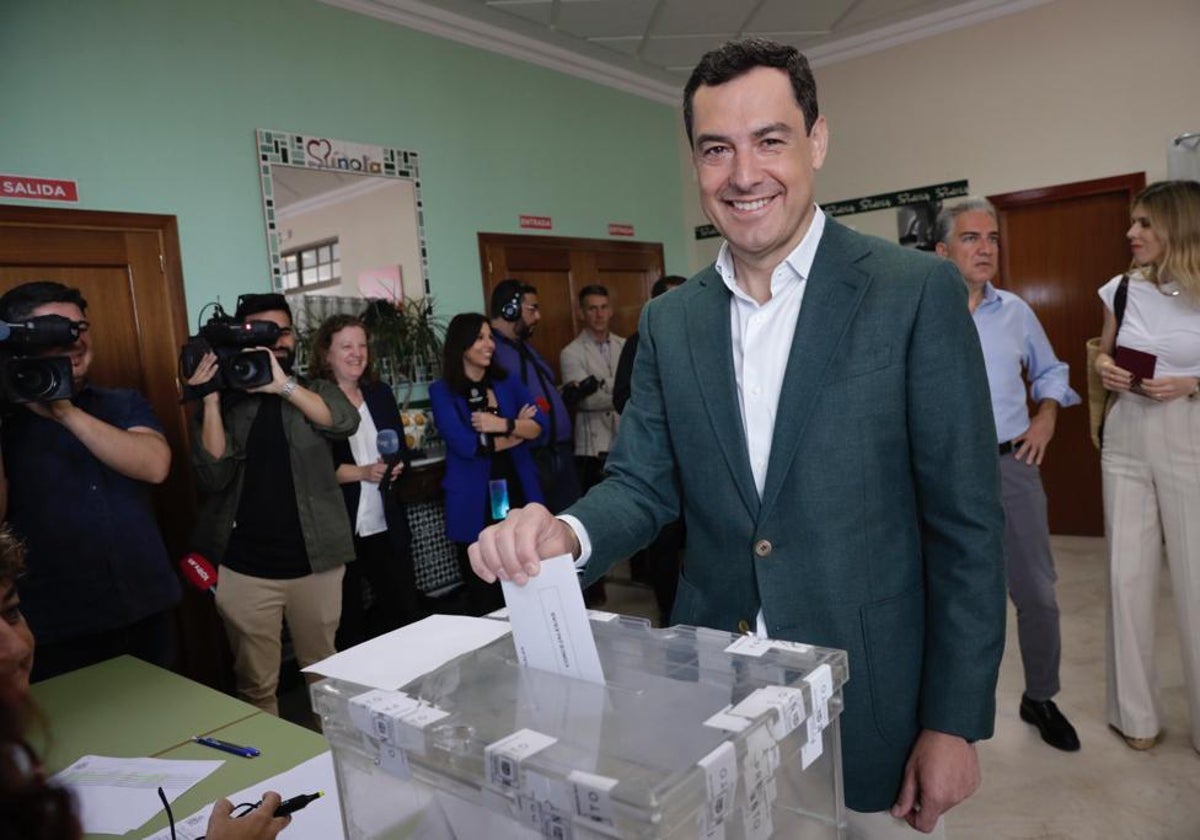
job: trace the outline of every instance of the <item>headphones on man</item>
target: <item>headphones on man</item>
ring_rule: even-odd
[[[522,299],[525,293],[525,285],[517,280],[505,280],[502,284],[509,284],[512,288],[511,294],[506,298],[495,308],[496,314],[504,320],[513,323],[519,321],[521,317]]]

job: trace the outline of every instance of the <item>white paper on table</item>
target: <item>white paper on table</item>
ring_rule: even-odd
[[[509,612],[508,616],[519,661],[524,665],[601,684],[605,681],[573,558],[568,554],[542,561],[539,573],[522,586],[502,580],[502,588]]]
[[[284,772],[226,797],[235,805],[244,802],[258,802],[262,793],[273,789],[284,799],[323,790],[324,795],[293,815],[291,824],[278,835],[291,840],[344,840],[340,802],[331,753],[327,751]],[[210,803],[176,824],[176,840],[195,840],[205,834],[209,817],[214,803]],[[145,840],[171,840],[170,829],[166,828],[150,836]]]
[[[161,787],[170,803],[223,765],[223,760],[177,760],[146,758],[125,758],[86,755],[55,775],[52,781],[69,789],[75,796],[84,833],[121,835],[139,827],[162,811],[163,807],[156,788]]]
[[[417,678],[434,670],[457,656],[477,649],[508,633],[510,629],[505,622],[466,616],[433,615],[338,653],[302,670],[383,690],[396,690]]]

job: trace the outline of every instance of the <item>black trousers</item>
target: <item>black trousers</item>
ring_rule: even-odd
[[[428,613],[422,593],[417,589],[413,558],[410,550],[400,550],[387,531],[354,539],[356,560],[346,565],[342,593],[342,615],[336,638],[336,649],[342,650],[425,617]],[[366,608],[363,587],[364,580],[370,588],[372,598],[370,607]]]
[[[167,669],[174,667],[176,655],[176,631],[171,611],[163,611],[151,615],[130,625],[112,630],[45,643],[37,642],[35,652],[31,681],[36,682],[123,655],[130,655]]]
[[[485,615],[504,606],[503,592],[499,581],[489,584],[477,576],[470,566],[467,543],[455,543],[459,570],[465,587],[469,614],[477,616]]]

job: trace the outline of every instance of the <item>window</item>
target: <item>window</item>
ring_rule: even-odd
[[[341,267],[339,243],[336,238],[285,251],[282,255],[282,277],[284,292],[290,292],[337,285],[341,282]]]

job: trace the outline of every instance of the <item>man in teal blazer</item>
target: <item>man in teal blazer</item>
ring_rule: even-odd
[[[685,115],[705,212],[727,239],[716,264],[643,310],[631,394],[607,468],[610,476],[557,519],[533,505],[484,533],[471,551],[473,568],[485,579],[527,580],[543,558],[571,551],[584,567],[584,584],[649,541],[682,511],[689,534],[673,621],[846,649],[851,663],[842,719],[845,796],[855,836],[883,837],[911,830],[940,831],[939,816],[979,786],[974,741],[992,735],[996,676],[1003,648],[1005,598],[995,436],[985,370],[962,279],[951,263],[858,234],[825,217],[812,201],[812,177],[824,160],[828,136],[806,60],[792,48],[753,39],[726,45],[704,57],[685,89]]]

